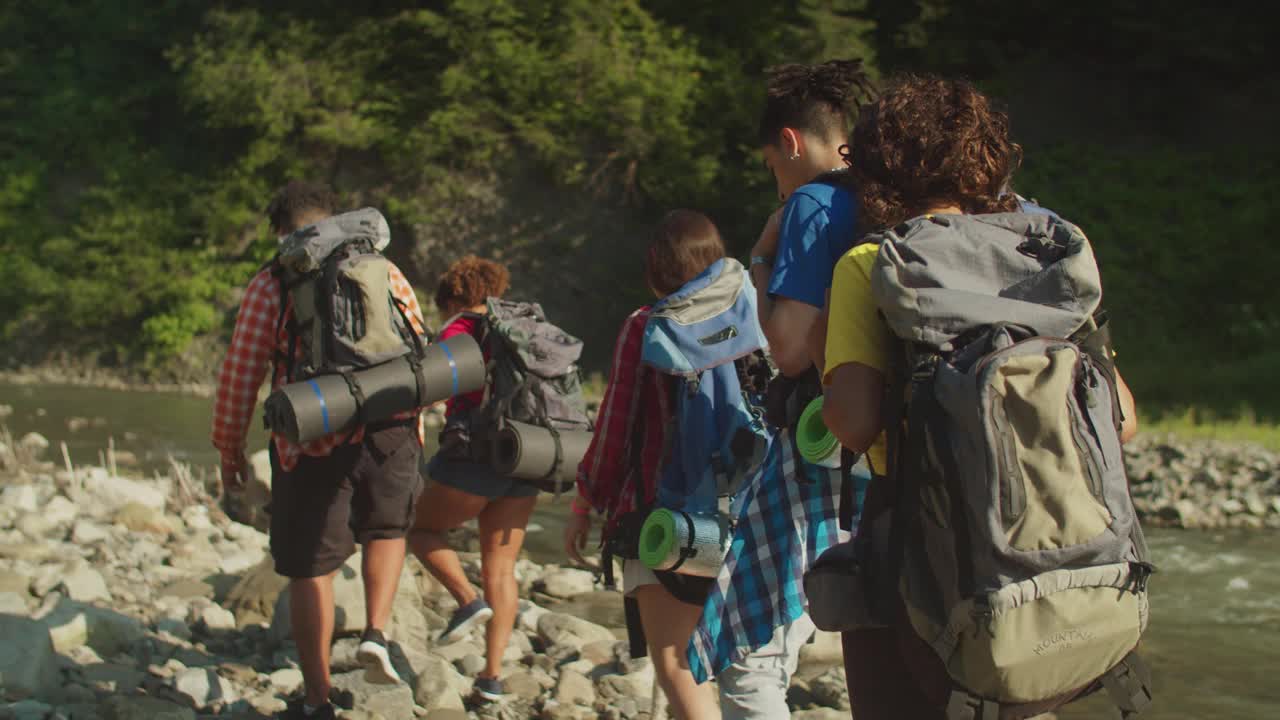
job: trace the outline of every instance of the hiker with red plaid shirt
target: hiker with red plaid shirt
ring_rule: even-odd
[[[401,682],[390,661],[382,630],[387,624],[405,556],[407,533],[422,483],[418,469],[422,441],[418,410],[399,414],[390,420],[330,435],[299,446],[276,434],[269,445],[272,469],[270,544],[276,572],[289,578],[290,622],[305,682],[305,697],[289,705],[282,718],[334,718],[333,701],[350,708],[350,693],[334,693],[329,676],[330,647],[335,623],[333,578],[360,542],[366,604],[365,631],[358,654],[371,679],[386,683]],[[247,476],[246,438],[261,385],[270,371],[273,389],[285,385],[292,303],[270,265],[257,273],[245,288],[228,352],[219,375],[214,409],[212,440],[221,453],[221,473],[225,491],[242,489]],[[294,181],[280,190],[267,209],[272,231],[282,238],[334,214],[335,198],[326,187]],[[403,304],[415,332],[423,336],[425,326],[416,296],[400,270],[391,265],[389,283],[393,296]]]

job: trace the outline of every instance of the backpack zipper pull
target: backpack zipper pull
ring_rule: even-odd
[[[1147,588],[1149,579],[1156,571],[1155,566],[1147,562],[1131,562],[1131,579],[1134,594],[1147,592]]]

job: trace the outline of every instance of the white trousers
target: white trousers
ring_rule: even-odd
[[[777,629],[769,642],[739,662],[728,667],[717,676],[719,688],[723,720],[784,720],[790,716],[787,700],[787,691],[798,664],[801,649],[817,630],[806,612],[792,623]]]

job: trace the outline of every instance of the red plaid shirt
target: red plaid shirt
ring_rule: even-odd
[[[219,375],[213,415],[212,442],[226,457],[243,453],[259,390],[276,356],[283,357],[288,353],[288,335],[285,328],[292,314],[292,301],[287,301],[283,324],[280,315],[281,292],[280,281],[266,268],[254,276],[247,286],[240,305],[231,342]],[[279,435],[273,435],[281,468],[288,471],[295,466],[300,455],[325,456],[347,439],[346,433],[334,433],[302,445],[295,445]],[[393,295],[404,304],[415,332],[425,335],[425,325],[417,298],[402,272],[392,264],[390,272],[390,285]],[[286,370],[281,363],[275,370],[272,387],[277,388],[284,384]],[[359,442],[363,437],[363,428],[359,428],[351,435],[350,442]],[[404,419],[413,417],[416,412],[402,413]],[[419,425],[419,443],[423,439]]]
[[[624,322],[616,343],[608,383],[599,411],[592,440],[579,467],[577,482],[580,497],[607,517],[606,533],[622,515],[636,508],[636,482],[642,482],[646,502],[652,502],[655,496],[670,424],[670,378],[641,364],[641,346],[650,309],[646,305],[633,313]],[[636,440],[642,442],[638,452],[640,468],[634,468]]]

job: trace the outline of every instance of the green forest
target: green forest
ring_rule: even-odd
[[[514,296],[542,301],[555,321],[588,340],[587,371],[602,372],[621,317],[646,296],[637,268],[649,225],[667,209],[690,206],[710,213],[739,254],[746,253],[777,199],[754,142],[765,68],[780,63],[858,56],[884,78],[903,71],[968,76],[1007,107],[1027,157],[1014,186],[1083,227],[1098,251],[1122,366],[1146,411],[1280,420],[1280,388],[1269,372],[1280,366],[1280,245],[1274,238],[1280,181],[1280,143],[1273,138],[1278,100],[1264,23],[1243,4],[1112,2],[999,2],[992,0],[742,0],[732,3],[659,0],[523,0],[199,2],[192,0],[17,0],[0,5],[0,364],[93,364],[152,379],[211,379],[233,321],[239,288],[275,247],[262,212],[273,190],[292,177],[331,182],[347,205],[380,207],[393,225],[391,254],[426,298],[444,266],[467,252],[499,259],[512,268]]]

